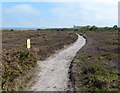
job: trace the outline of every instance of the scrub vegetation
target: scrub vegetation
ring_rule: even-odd
[[[119,39],[118,36],[118,30],[116,26],[109,28],[111,27],[102,28],[98,28],[94,26],[93,27],[89,27],[87,26],[76,30],[77,32],[83,34],[86,39],[87,39],[87,43],[77,54],[72,64],[73,65],[72,70],[72,77],[75,91],[86,91],[90,92],[103,91],[120,91],[120,87],[119,82],[120,84],[119,76],[120,76],[118,59],[119,51],[120,49],[118,45],[120,45]]]
[[[44,60],[50,56],[50,55],[55,53],[55,51],[60,50],[58,49],[64,48],[65,45],[68,45],[76,41],[77,39],[77,35],[72,31],[62,31],[62,29],[59,29],[59,31],[56,29],[49,29],[43,30],[39,29],[35,30],[25,30],[23,31],[15,30],[11,29],[13,30],[3,30],[2,33],[2,45],[3,49],[2,56],[2,90],[5,91],[22,91],[33,77],[34,77],[35,69],[37,66],[37,60]],[[31,49],[28,50],[26,47],[26,40],[29,39],[31,40]]]
[[[86,91],[90,92],[103,91],[120,91],[120,87],[119,82],[120,82],[119,77],[120,76],[118,59],[119,53],[120,47],[119,49],[119,44],[120,44],[118,36],[119,32],[117,26],[115,25],[116,26],[112,27],[99,28],[95,26],[89,27],[91,26],[86,26],[81,28],[67,29],[66,28],[62,29],[48,29],[26,30],[23,31],[19,30],[3,30],[2,37],[2,48],[3,46],[2,61],[2,90],[5,91],[13,91],[24,90],[24,87],[25,89],[27,83],[34,77],[35,69],[37,66],[37,60],[44,60],[50,56],[50,55],[56,53],[54,52],[58,50],[64,48],[64,46],[68,45],[76,41],[77,37],[78,36],[74,33],[78,33],[86,38],[87,42],[85,46],[78,52],[72,63],[71,71],[70,73],[72,83],[75,91]],[[31,49],[26,49],[26,42],[27,38],[31,40]]]

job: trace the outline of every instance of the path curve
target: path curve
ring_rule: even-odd
[[[75,43],[74,43],[70,45],[66,48],[61,50],[57,53],[50,57],[44,61],[41,61],[43,62],[38,61],[38,65],[39,65],[41,70],[38,75],[38,79],[37,81],[31,88],[32,91],[65,91],[67,90],[67,86],[69,79],[68,70],[69,72],[69,67],[71,63],[71,62],[75,56],[79,49],[80,49],[84,46],[86,42],[85,38],[84,38],[78,34],[77,33],[78,37],[78,38]]]

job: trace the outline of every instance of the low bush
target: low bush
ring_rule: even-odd
[[[118,87],[118,82],[120,82],[118,78],[118,75],[120,72],[116,71],[118,70],[113,70],[113,71],[103,66],[96,64],[94,64],[86,68],[84,68],[83,72],[82,70],[82,75],[88,78],[86,79],[85,77],[82,82],[83,82],[83,85],[81,86],[86,86],[86,88],[88,88],[88,91],[90,87],[91,91],[118,91],[118,89],[120,89],[119,85]]]
[[[28,74],[31,69],[36,66],[36,62],[37,62],[36,58],[35,58],[33,53],[31,51],[27,50],[19,50],[13,49],[11,50],[3,50],[2,67],[3,68],[2,73],[3,73],[2,78],[3,78],[2,81],[2,87],[3,91],[14,91],[19,89],[21,85],[24,81],[26,79],[23,79],[26,74]],[[21,79],[21,80],[18,79],[22,78]]]
[[[118,59],[119,51],[120,49],[119,49],[118,30],[116,30],[112,28],[98,28],[94,30],[90,29],[92,30],[83,29],[83,28],[81,29],[85,31],[81,34],[83,34],[87,40],[87,42],[85,46],[79,51],[74,60],[72,65],[73,65],[72,71],[73,73],[74,82],[75,90],[78,91],[83,91],[96,92],[101,91],[99,92],[110,91],[120,91],[119,82],[120,82],[119,77],[120,75],[118,63],[119,57]],[[81,31],[78,31],[78,33],[81,33]]]

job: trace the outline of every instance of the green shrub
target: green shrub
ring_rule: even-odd
[[[119,89],[120,87],[118,85],[119,80],[118,77],[118,73],[120,73],[116,70],[113,70],[113,71],[103,66],[101,66],[97,64],[94,64],[88,67],[89,68],[84,68],[84,70],[82,72],[83,77],[84,75],[88,75],[85,77],[87,77],[87,81],[85,78],[82,82],[84,86],[85,85],[88,87],[86,88],[90,88],[94,91],[115,91]]]
[[[3,69],[2,74],[3,72],[2,79],[3,77],[2,84],[2,90],[5,91],[10,91],[20,89],[18,88],[22,85],[16,85],[16,84],[20,83],[18,84],[22,84],[23,81],[20,80],[22,76],[23,78],[25,74],[26,75],[29,71],[30,70],[35,66],[36,66],[36,62],[37,62],[36,58],[34,56],[31,51],[27,50],[17,50],[13,49],[15,50],[4,50],[3,53],[3,58],[2,62],[3,66],[2,67]],[[16,80],[18,79],[18,83],[14,81]]]

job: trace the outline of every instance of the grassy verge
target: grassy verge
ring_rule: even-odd
[[[52,54],[54,54],[56,50],[58,50],[65,47],[64,46],[64,45],[68,45],[76,41],[77,37],[73,31],[69,31],[65,29],[49,29],[47,30],[27,30],[23,31],[13,30],[3,30],[2,35],[2,45],[3,49],[2,58],[2,90],[5,91],[16,91],[23,90],[26,85],[32,78],[34,76],[32,72],[34,72],[34,68],[38,67],[37,66],[36,64],[37,60],[44,60]],[[26,41],[27,39],[31,39],[31,49],[29,50],[26,49]],[[64,30],[66,31],[63,31]]]
[[[118,42],[118,31],[112,28],[108,29],[110,30],[106,29],[98,29],[94,30],[82,29],[79,31],[77,32],[84,34],[87,39],[87,44],[79,51],[74,60],[73,65],[72,71],[73,73],[75,87],[76,91],[87,91],[91,92],[102,91],[120,91],[119,81],[120,82],[119,78],[120,73],[118,69],[119,69],[118,62],[118,58],[119,52],[118,54],[119,49],[118,44],[119,46],[120,42]]]

